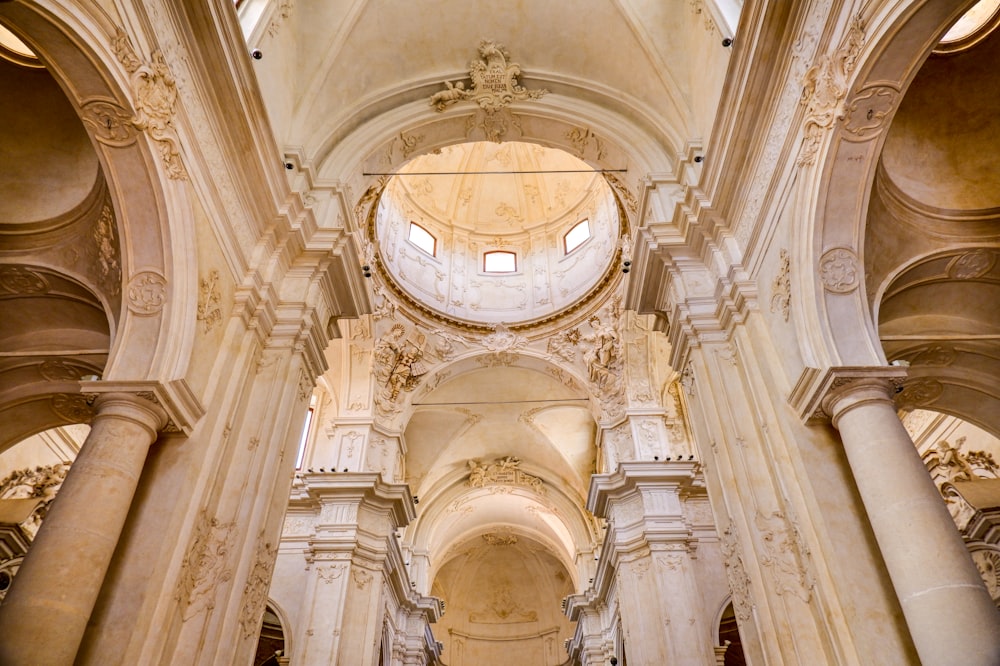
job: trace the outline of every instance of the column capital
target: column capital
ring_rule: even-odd
[[[891,402],[907,375],[907,368],[899,366],[840,366],[825,369],[805,368],[789,397],[789,402],[806,424],[832,423],[835,427],[840,414],[858,404],[875,400]]]
[[[185,380],[179,379],[165,382],[155,381],[126,381],[122,380],[80,381],[81,393],[100,411],[105,408],[98,407],[109,402],[101,396],[115,395],[119,401],[126,400],[125,395],[136,401],[136,405],[148,410],[152,408],[153,412],[163,419],[155,425],[155,432],[190,434],[197,422],[204,415],[205,410]]]

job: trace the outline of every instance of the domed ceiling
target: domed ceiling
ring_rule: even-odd
[[[390,279],[405,294],[440,317],[460,323],[521,325],[544,319],[584,301],[609,280],[622,229],[615,197],[603,176],[582,161],[562,151],[524,143],[471,142],[448,147],[412,160],[387,182],[377,211],[376,234],[381,259]]]

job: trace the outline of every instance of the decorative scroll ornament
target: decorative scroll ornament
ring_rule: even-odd
[[[593,145],[597,161],[602,161],[605,156],[605,149],[602,140],[589,128],[574,128],[565,133],[564,137],[572,143],[576,149],[575,156],[584,161],[588,147]]]
[[[503,323],[498,323],[493,326],[493,332],[482,338],[481,342],[483,346],[491,355],[498,365],[511,365],[517,358],[519,351],[528,345],[526,337],[513,332]]]
[[[790,301],[791,291],[790,268],[790,258],[787,250],[781,248],[779,258],[779,270],[772,283],[772,293],[770,305],[770,311],[773,313],[780,313],[784,321],[788,322],[790,314]]]
[[[431,96],[430,104],[439,112],[460,101],[471,101],[478,105],[482,115],[479,124],[489,140],[499,142],[511,124],[519,125],[506,108],[513,102],[540,98],[548,92],[544,89],[528,90],[517,81],[521,71],[519,64],[509,62],[510,55],[506,47],[491,40],[482,40],[478,46],[479,59],[469,62],[470,89],[462,80],[455,83],[445,81],[446,89]]]
[[[492,485],[517,485],[527,487],[540,494],[544,494],[546,490],[541,479],[525,472],[520,469],[520,460],[513,456],[507,456],[490,463],[481,463],[476,460],[468,460],[470,472],[467,482],[468,487],[481,488]]]
[[[517,536],[513,534],[503,533],[488,533],[481,535],[486,543],[491,546],[506,546],[515,545],[519,542]]]
[[[70,423],[89,423],[93,417],[93,410],[85,397],[80,394],[55,394],[52,398],[52,409],[59,417]]]
[[[211,611],[215,605],[215,593],[218,586],[232,579],[232,571],[227,565],[235,522],[222,523],[216,518],[209,518],[204,509],[200,516],[190,545],[181,567],[181,576],[174,599],[180,604],[182,620],[187,621],[204,609]]]
[[[93,373],[94,369],[80,364],[67,362],[61,359],[47,359],[39,365],[39,373],[47,380],[56,382],[63,381],[78,381],[83,375]]]
[[[354,583],[360,590],[364,590],[370,581],[371,583],[373,577],[371,573],[363,569],[355,567],[352,567],[351,573]]]
[[[797,164],[801,166],[813,164],[824,132],[832,128],[837,121],[845,117],[844,101],[849,87],[848,79],[854,69],[864,41],[864,25],[859,15],[852,20],[846,36],[834,54],[821,54],[817,60],[804,74],[800,104],[805,106],[804,136]]]
[[[896,397],[896,405],[903,410],[909,410],[926,407],[938,399],[943,392],[943,386],[938,380],[923,378],[905,382],[901,390]]]
[[[845,248],[835,248],[828,251],[821,257],[819,267],[821,281],[825,289],[833,293],[844,294],[854,291],[860,283],[860,273],[858,257],[852,250]]]
[[[99,143],[115,147],[122,147],[132,144],[136,138],[136,129],[132,122],[132,115],[128,110],[113,102],[107,100],[97,99],[85,102],[81,108],[81,116],[84,123],[91,131],[92,135]]]
[[[40,274],[25,267],[9,265],[0,267],[0,291],[16,294],[29,295],[46,293],[50,287],[45,278]]]
[[[259,629],[267,598],[267,594],[277,553],[276,548],[270,543],[263,540],[263,530],[258,538],[258,545],[254,565],[244,588],[244,601],[240,616],[240,622],[245,640],[255,636]]]
[[[744,622],[748,621],[752,616],[753,606],[750,590],[750,579],[746,572],[740,546],[733,530],[733,526],[729,525],[721,536],[720,545],[730,586],[734,611],[738,619]]]
[[[138,315],[148,316],[157,314],[161,311],[166,301],[167,296],[166,292],[167,280],[161,275],[151,271],[145,271],[136,274],[128,283],[127,296],[129,310]]]
[[[213,269],[207,277],[201,279],[196,319],[203,322],[203,330],[206,334],[223,319],[220,305],[221,295],[218,287],[219,271]]]
[[[162,52],[158,49],[153,52],[151,62],[145,63],[139,58],[123,31],[119,28],[116,35],[112,40],[112,48],[117,58],[131,78],[135,114],[130,122],[136,129],[147,132],[151,139],[155,141],[169,177],[176,180],[187,180],[187,174],[180,158],[178,135],[173,123],[177,98],[176,82],[165,61]]]
[[[911,365],[920,365],[938,367],[943,367],[951,365],[957,357],[957,353],[954,348],[937,345],[931,345],[919,352],[911,361]]]
[[[844,131],[848,134],[848,138],[863,141],[868,140],[878,135],[887,125],[887,120],[893,112],[899,97],[899,92],[895,88],[881,85],[867,88],[857,93],[847,106],[843,123]]]
[[[981,277],[991,271],[996,261],[996,253],[985,249],[977,249],[958,256],[949,263],[946,271],[951,279],[973,279]]]
[[[811,591],[815,584],[806,568],[806,560],[809,552],[795,523],[786,519],[784,512],[774,511],[767,517],[758,510],[755,517],[755,521],[762,544],[761,563],[770,568],[775,584],[775,591],[779,596],[788,591],[806,602],[811,600]]]

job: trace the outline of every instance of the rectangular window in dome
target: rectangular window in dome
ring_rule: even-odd
[[[484,253],[484,272],[491,273],[511,273],[516,271],[516,253],[505,251],[492,251]]]
[[[408,240],[422,250],[433,256],[436,256],[436,238],[425,229],[416,223],[411,222],[409,228]]]
[[[565,253],[568,254],[575,250],[591,237],[588,220],[586,219],[578,223],[568,232],[564,235],[564,243]]]

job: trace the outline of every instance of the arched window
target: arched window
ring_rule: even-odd
[[[589,224],[589,220],[585,219],[575,225],[564,236],[564,248],[565,254],[569,254],[591,238],[591,234]]]
[[[428,231],[417,223],[411,222],[409,227],[408,240],[420,249],[432,256],[436,256],[436,238]]]
[[[511,273],[517,270],[516,254],[508,251],[491,251],[484,254],[483,271],[489,273]]]

